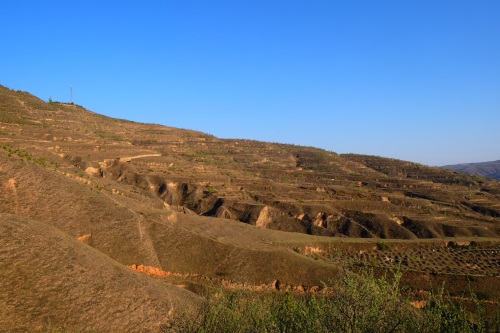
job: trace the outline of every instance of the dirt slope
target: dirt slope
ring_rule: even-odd
[[[286,239],[286,234],[260,229],[233,221],[201,217],[191,214],[185,214],[167,206],[157,197],[142,197],[140,203],[126,196],[95,189],[84,183],[54,170],[18,159],[8,159],[0,151],[0,182],[5,185],[0,195],[0,207],[3,212],[25,216],[50,224],[74,238],[90,235],[87,240],[88,244],[125,265],[140,264],[182,273],[201,274],[214,277],[223,274],[245,281],[257,283],[269,283],[276,279],[293,284],[317,284],[335,274],[336,270],[300,256],[292,251],[269,245],[270,239]]]
[[[49,322],[53,327],[83,331],[92,330],[102,332],[136,332],[159,331],[160,326],[168,322],[168,313],[173,309],[190,307],[199,303],[198,297],[187,291],[174,286],[170,286],[148,277],[134,272],[96,250],[48,225],[29,219],[6,214],[0,214],[0,261],[3,265],[0,269],[0,331],[24,332],[46,329]]]

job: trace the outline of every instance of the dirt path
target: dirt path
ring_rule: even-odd
[[[129,162],[133,159],[143,158],[148,157],[159,157],[163,155],[161,154],[146,154],[142,155],[138,155],[130,157],[123,157],[119,159],[120,161],[125,162]]]
[[[135,218],[137,222],[137,226],[140,239],[141,243],[144,247],[151,257],[150,258],[156,265],[160,266],[160,261],[157,255],[157,253],[152,240],[148,233],[147,226],[142,223],[143,218],[137,213],[125,205],[121,203],[114,198],[109,194],[104,191],[102,193],[107,197],[118,205],[126,209],[132,213]]]
[[[11,190],[13,194],[16,208],[15,209],[15,213],[18,214],[19,214],[19,200],[17,192],[17,181],[13,178],[11,178],[6,185],[6,188]]]

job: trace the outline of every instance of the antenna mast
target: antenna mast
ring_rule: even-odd
[[[73,87],[71,84],[70,88],[71,96],[71,101],[70,101],[72,105],[73,103]]]

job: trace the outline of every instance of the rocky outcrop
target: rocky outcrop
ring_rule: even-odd
[[[87,167],[84,171],[87,175],[97,177],[103,177],[103,171],[99,168],[91,167]]]
[[[258,218],[255,224],[257,227],[266,228],[277,230],[286,231],[306,233],[307,231],[306,226],[302,225],[299,219],[291,217],[279,210],[269,206],[265,206],[260,213]]]

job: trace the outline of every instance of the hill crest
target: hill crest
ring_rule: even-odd
[[[474,163],[466,163],[451,165],[447,165],[442,167],[442,168],[456,171],[464,173],[493,179],[500,180],[500,159],[495,161]]]

